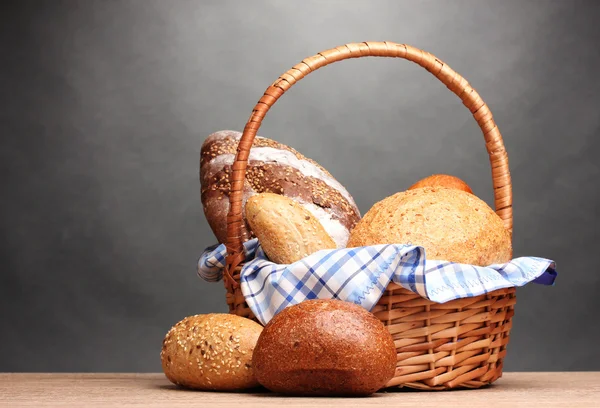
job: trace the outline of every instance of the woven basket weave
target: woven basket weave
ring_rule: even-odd
[[[502,365],[506,352],[516,299],[514,288],[498,290],[485,295],[455,300],[442,304],[434,303],[391,282],[382,297],[372,311],[387,327],[392,335],[397,349],[397,368],[394,376],[385,387],[398,386],[429,390],[441,390],[461,387],[476,388],[492,383],[502,375]],[[294,84],[312,71],[340,60],[370,56],[403,58],[420,65],[435,76],[460,98],[473,115],[483,133],[491,165],[496,212],[504,222],[506,228],[512,232],[512,191],[507,156],[501,135],[486,104],[468,82],[444,63],[431,54],[407,45],[388,42],[367,42],[349,44],[325,51],[304,60],[279,77],[266,91],[254,108],[239,143],[231,177],[230,209],[227,219],[227,258],[225,272],[226,299],[231,313],[256,320],[245,301],[239,286],[240,272],[244,261],[243,246],[240,230],[243,220],[242,191],[249,152],[262,121],[271,106]]]

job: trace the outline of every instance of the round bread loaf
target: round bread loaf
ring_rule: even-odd
[[[290,147],[266,138],[257,136],[250,151],[243,191],[243,205],[251,195],[266,192],[284,195],[293,199],[299,203],[316,217],[339,247],[345,247],[350,232],[360,218],[360,213],[351,195],[329,172],[315,162],[305,157]],[[212,230],[219,242],[224,243],[226,239],[227,214],[229,210],[230,174],[241,132],[232,131],[219,131],[209,136],[202,145],[200,163],[201,198],[205,215]],[[254,236],[244,222],[241,231],[244,242]]]
[[[262,330],[262,326],[251,320],[231,314],[206,314],[187,317],[172,327],[164,339],[161,352],[162,368],[167,378],[175,384],[193,389],[231,391],[257,387],[258,383],[255,377],[251,361],[254,348]]]
[[[347,247],[367,246],[381,244],[411,244],[425,247],[427,258],[481,266],[510,261],[512,255],[511,234],[506,230],[500,217],[483,201],[474,195],[461,190],[438,187],[427,187],[398,193],[375,204],[352,231]]]
[[[419,181],[411,186],[409,190],[426,187],[440,187],[453,188],[465,191],[469,193],[473,194],[473,192],[467,183],[461,179],[457,177],[449,175],[443,174],[434,174]]]
[[[265,327],[259,338],[253,357],[253,365],[259,383],[274,392],[299,395],[362,396],[370,395],[383,387],[394,376],[396,364],[396,349],[391,335],[384,325],[372,314],[355,304],[336,300],[309,300],[285,309],[275,316]]]

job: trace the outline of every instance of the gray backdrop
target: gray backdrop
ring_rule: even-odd
[[[408,43],[434,53],[470,81],[491,108],[506,142],[513,177],[515,218],[514,253],[556,259],[560,275],[555,287],[529,286],[520,290],[505,370],[600,370],[598,243],[600,91],[599,2],[569,1],[299,1],[85,1],[2,2],[1,126],[0,171],[1,182],[0,371],[160,371],[159,351],[162,338],[171,325],[189,314],[226,311],[223,285],[202,282],[194,275],[197,256],[214,240],[203,215],[199,200],[198,157],[202,140],[214,130],[242,128],[257,100],[269,84],[292,65],[321,50],[354,41],[385,40]],[[407,187],[420,178],[436,172],[450,173],[465,179],[482,199],[492,203],[490,170],[480,130],[459,100],[425,71],[407,61],[373,58],[347,61],[323,69],[295,86],[272,110],[259,133],[292,146],[326,166],[354,196],[363,214],[377,201]]]

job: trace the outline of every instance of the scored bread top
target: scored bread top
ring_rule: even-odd
[[[409,244],[423,246],[428,259],[442,260],[482,266],[510,261],[512,255],[511,234],[506,230],[500,217],[483,201],[474,195],[461,190],[438,187],[427,187],[397,193],[375,204],[365,215],[352,232],[347,247],[366,246],[380,244]]]
[[[318,164],[290,147],[270,139],[257,136],[250,151],[243,191],[245,200],[255,194],[266,192],[285,195],[300,203],[318,219],[339,247],[345,246],[350,231],[360,218],[360,213],[353,199],[346,189],[326,170]],[[206,217],[213,231],[221,243],[226,241],[226,215],[229,208],[230,177],[231,171],[241,133],[233,131],[219,131],[209,136],[202,145],[200,165],[201,196]],[[244,241],[253,237],[244,224],[241,231]]]

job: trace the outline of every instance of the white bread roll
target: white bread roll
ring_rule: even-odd
[[[271,261],[280,264],[290,264],[322,249],[336,249],[336,244],[316,218],[307,210],[292,199],[278,194],[262,193],[249,198],[245,208],[248,224],[257,237],[264,251]]]

